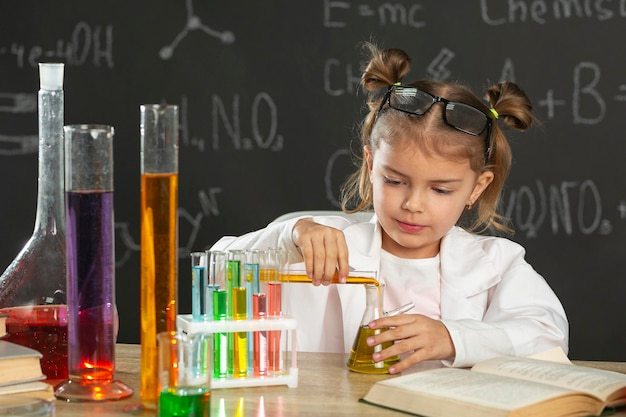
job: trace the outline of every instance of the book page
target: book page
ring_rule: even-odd
[[[448,398],[452,398],[467,402],[505,410],[512,410],[526,406],[570,393],[568,390],[553,386],[548,386],[527,381],[510,378],[495,377],[491,375],[452,368],[443,368],[436,370],[412,374],[379,382],[378,384],[393,386],[407,390]]]
[[[496,358],[479,363],[473,367],[471,371],[509,376],[516,378],[534,381],[588,393],[606,401],[610,399],[612,394],[617,393],[614,399],[626,397],[626,374],[592,368],[525,358]]]

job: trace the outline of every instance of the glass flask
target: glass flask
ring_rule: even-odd
[[[157,333],[176,331],[177,301],[178,240],[178,105],[140,105],[141,161],[141,296],[140,304],[141,316],[141,355],[140,396],[143,407],[156,410],[158,399],[158,366]]]
[[[383,317],[383,306],[384,284],[375,285],[373,284],[365,284],[366,296],[366,306],[347,364],[348,369],[355,372],[371,374],[383,374],[387,373],[390,366],[399,361],[397,356],[392,357],[380,362],[374,362],[372,356],[376,352],[380,351],[392,345],[393,341],[386,342],[380,345],[372,346],[368,346],[366,342],[368,337],[381,333],[385,329],[369,329],[368,323],[376,319]]]
[[[119,399],[131,396],[134,390],[114,377],[116,308],[115,303],[115,258],[113,164],[113,127],[105,125],[72,125],[65,127],[65,170],[67,279],[68,323],[68,365],[70,378],[55,387],[55,396],[69,401],[101,401]]]
[[[67,378],[67,311],[66,298],[65,211],[63,180],[64,176],[63,145],[64,101],[63,83],[64,63],[40,63],[39,67],[40,77],[40,88],[38,92],[38,120],[39,132],[37,205],[34,232],[23,248],[0,277],[0,312],[8,314],[7,325],[7,340],[39,350],[43,356],[41,362],[44,374],[49,378]]]

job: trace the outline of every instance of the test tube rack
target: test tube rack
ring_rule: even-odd
[[[242,387],[285,385],[291,388],[298,387],[298,376],[296,342],[296,320],[289,318],[273,318],[238,320],[229,319],[223,320],[192,321],[192,314],[182,314],[177,316],[177,328],[184,333],[190,334],[197,333],[225,333],[271,331],[281,331],[288,337],[287,346],[291,348],[290,357],[290,365],[285,357],[285,368],[289,367],[284,373],[259,377],[250,375],[244,378],[212,378],[211,389]]]

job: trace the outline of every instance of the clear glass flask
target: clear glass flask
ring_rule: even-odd
[[[158,365],[157,334],[166,331],[171,332],[176,330],[177,303],[178,237],[178,105],[140,105],[141,161],[141,298],[140,304],[141,314],[141,358],[140,395],[142,404],[145,408],[156,409],[158,400]]]
[[[40,88],[38,92],[38,114],[39,132],[37,208],[33,234],[19,253],[0,277],[0,311],[9,315],[7,322],[7,340],[39,350],[43,355],[41,363],[44,374],[50,379],[67,377],[67,315],[66,292],[65,217],[64,189],[63,185],[64,171],[63,148],[64,96],[63,85],[64,63],[40,63],[39,67],[40,75]]]
[[[113,127],[105,125],[74,125],[65,127],[65,168],[67,283],[68,319],[68,337],[69,345],[68,358],[69,378],[55,387],[55,396],[66,400],[87,401],[101,401],[119,399],[132,395],[133,391],[128,385],[114,378],[115,364],[116,313],[115,300],[115,263],[113,179]]]
[[[388,372],[388,368],[393,364],[398,362],[399,358],[396,356],[380,362],[374,362],[372,355],[376,352],[391,346],[393,342],[387,342],[380,345],[372,346],[368,346],[366,342],[367,338],[374,335],[379,334],[384,330],[379,329],[373,330],[368,327],[368,323],[376,319],[383,317],[383,306],[384,284],[379,285],[369,284],[365,284],[366,296],[366,307],[356,336],[350,354],[347,364],[348,369],[355,372],[371,374],[383,374]]]

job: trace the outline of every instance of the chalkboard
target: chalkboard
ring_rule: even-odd
[[[338,210],[338,187],[351,168],[350,147],[364,108],[364,95],[358,86],[362,57],[358,44],[367,40],[406,50],[414,60],[407,81],[427,77],[466,82],[478,92],[504,78],[518,83],[530,96],[542,125],[524,134],[509,135],[514,153],[513,169],[503,201],[503,211],[512,218],[517,232],[512,238],[526,247],[528,261],[546,278],[562,300],[571,322],[571,358],[626,361],[625,267],[626,211],[626,58],[622,52],[626,18],[623,1],[493,0],[401,0],[386,2],[368,0],[264,1],[138,0],[129,1],[23,0],[0,5],[0,177],[5,179],[0,185],[0,266],[8,265],[33,231],[37,189],[37,118],[38,62],[66,62],[65,123],[101,123],[115,126],[115,191],[117,299],[121,317],[120,342],[139,342],[139,105],[150,103],[167,103],[180,105],[179,312],[191,312],[189,251],[202,250],[223,235],[239,234],[262,227],[276,217],[295,210]]]

